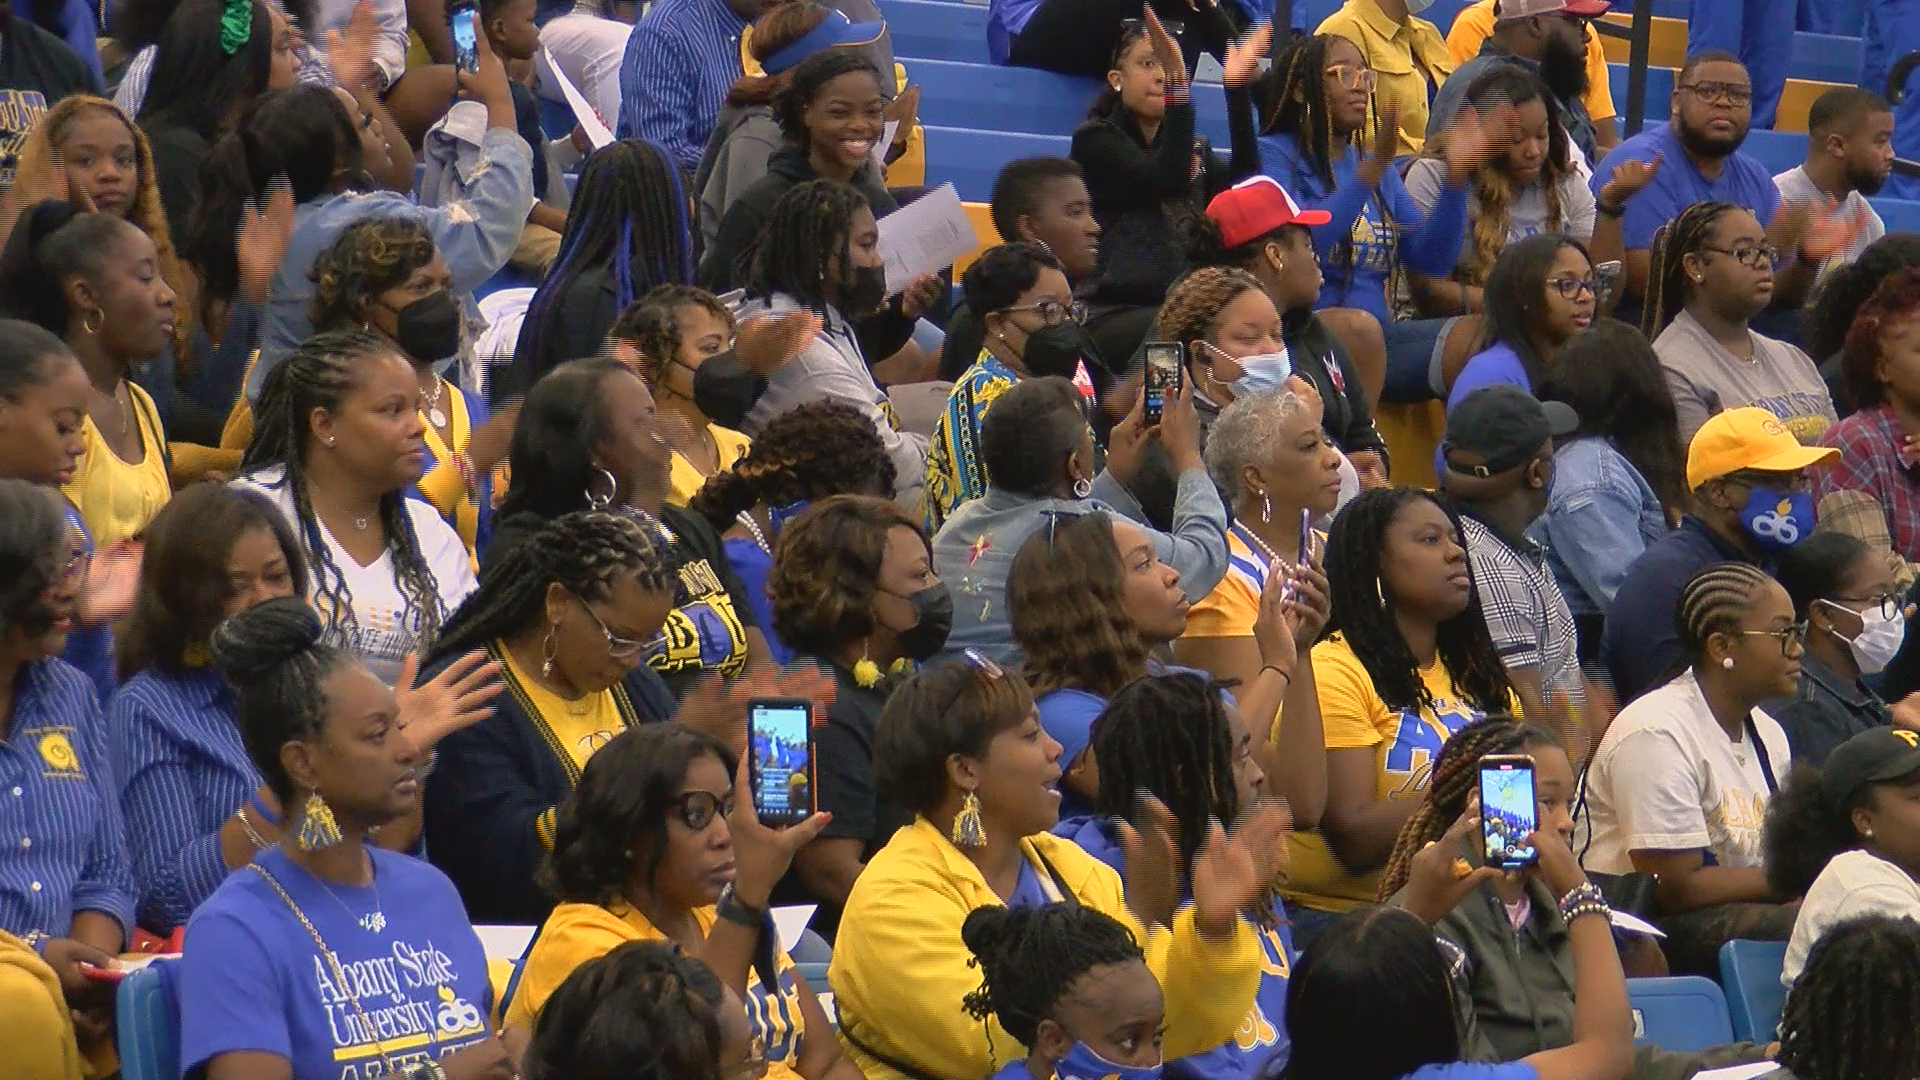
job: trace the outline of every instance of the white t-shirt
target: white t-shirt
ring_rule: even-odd
[[[231,481],[267,496],[287,518],[307,555],[311,579],[307,593],[329,625],[325,637],[327,643],[357,653],[370,670],[389,683],[396,681],[405,655],[419,647],[421,624],[419,612],[408,613],[407,599],[398,586],[390,552],[384,550],[376,561],[363,567],[339,545],[323,522],[315,521],[348,593],[348,613],[328,612],[320,598],[321,575],[294,513],[292,489],[283,483],[284,469],[277,465]],[[458,534],[431,506],[411,497],[401,500],[410,516],[422,558],[433,578],[443,610],[442,620],[473,592],[477,583],[472,563]]]
[[[1741,740],[1730,740],[1713,716],[1691,671],[1629,703],[1610,725],[1595,753],[1585,784],[1585,808],[1576,817],[1576,849],[1586,870],[1616,874],[1632,872],[1631,850],[1670,851],[1707,850],[1716,866],[1750,867],[1762,865],[1760,838],[1771,791],[1783,780],[1792,754],[1784,732],[1777,722],[1756,708],[1751,714],[1752,730],[1758,731],[1772,777],[1744,731]]]
[[[1596,203],[1586,181],[1576,170],[1562,179],[1557,188],[1561,207],[1561,232],[1586,242],[1595,230]],[[1523,191],[1508,209],[1506,241],[1510,244],[1547,230],[1549,216],[1544,184],[1536,183]],[[1411,197],[1423,211],[1430,211],[1437,200],[1445,166],[1439,159],[1423,157],[1415,160],[1406,173],[1404,182]],[[1474,263],[1475,253],[1472,224],[1477,216],[1477,208],[1470,200],[1468,227],[1463,235],[1461,252],[1455,266],[1464,268]]]
[[[1833,271],[1858,259],[1867,246],[1885,235],[1886,225],[1866,197],[1857,191],[1851,191],[1842,202],[1842,208],[1851,215],[1858,215],[1861,225],[1854,237],[1833,254],[1822,266],[1816,278],[1816,285],[1824,281]],[[1772,178],[1784,201],[1820,206],[1824,205],[1826,196],[1807,175],[1803,166],[1796,166]]]
[[[1835,855],[1817,877],[1802,901],[1788,944],[1782,975],[1782,983],[1790,989],[1805,965],[1812,947],[1830,929],[1848,919],[1874,914],[1920,920],[1920,884],[1896,865],[1858,848]]]

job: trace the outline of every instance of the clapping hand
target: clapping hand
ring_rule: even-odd
[[[1164,93],[1169,98],[1187,93],[1188,76],[1183,55],[1178,45],[1162,23],[1149,3],[1143,6],[1143,21],[1153,53],[1163,72],[1164,78]]]
[[[821,316],[812,310],[797,308],[783,311],[755,313],[744,318],[736,334],[734,349],[735,357],[758,373],[764,375],[796,356],[821,330]]]
[[[410,653],[404,658],[396,686],[398,722],[421,752],[429,750],[447,735],[470,726],[491,715],[495,707],[490,703],[506,689],[499,676],[501,664],[490,659],[484,650],[476,649],[459,657],[424,684],[415,685],[419,666],[418,655]]]
[[[369,0],[357,0],[350,9],[346,20],[338,30],[322,32],[319,39],[322,60],[329,76],[335,84],[353,93],[370,89],[374,32]]]
[[[1649,162],[1631,158],[1620,162],[1598,192],[1598,202],[1601,207],[1611,210],[1620,210],[1627,200],[1650,181],[1658,167],[1662,155],[1657,151]]]
[[[269,180],[259,199],[243,199],[235,234],[235,253],[243,295],[263,299],[268,294],[272,276],[280,266],[292,226],[293,194],[287,177],[279,176]]]
[[[1191,877],[1196,927],[1204,936],[1219,938],[1231,933],[1238,918],[1274,879],[1279,866],[1283,838],[1290,825],[1290,813],[1284,800],[1269,796],[1244,810],[1231,828],[1224,828],[1216,818],[1209,821],[1207,834],[1193,860]]]
[[[1271,38],[1271,23],[1264,17],[1255,21],[1239,39],[1229,42],[1222,64],[1224,87],[1237,88],[1251,82],[1257,72],[1260,59],[1267,51]]]
[[[1461,180],[1510,145],[1512,127],[1515,121],[1513,105],[1502,101],[1490,107],[1463,104],[1440,133],[1443,159],[1450,177]]]
[[[1396,156],[1399,143],[1398,117],[1400,106],[1398,98],[1390,95],[1382,94],[1376,101],[1376,124],[1372,146],[1359,167],[1360,175],[1369,181],[1377,181],[1391,165]]]
[[[1176,835],[1177,825],[1171,813],[1160,799],[1143,790],[1137,793],[1136,824],[1120,817],[1113,818],[1115,835],[1120,849],[1125,902],[1142,926],[1170,925],[1176,902],[1175,880],[1178,869]]]

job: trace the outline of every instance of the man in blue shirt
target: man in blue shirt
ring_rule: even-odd
[[[621,105],[616,131],[618,138],[641,138],[666,148],[689,176],[695,173],[727,90],[742,76],[741,34],[768,6],[766,0],[658,0],[636,24],[627,42],[620,73]]]
[[[1629,569],[1607,615],[1601,650],[1601,663],[1612,675],[1616,699],[1622,706],[1656,686],[1681,655],[1675,607],[1688,581],[1705,566],[1724,561],[1739,561],[1770,568],[1772,557],[1802,539],[1814,526],[1809,467],[1838,460],[1837,449],[1803,446],[1775,416],[1752,406],[1728,410],[1711,417],[1695,435],[1688,449],[1687,478],[1695,500],[1695,513],[1685,517],[1678,528],[1647,547]]]

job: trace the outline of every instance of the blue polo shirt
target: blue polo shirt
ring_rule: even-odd
[[[1617,699],[1622,706],[1656,686],[1680,655],[1675,609],[1688,581],[1703,568],[1725,560],[1760,565],[1752,557],[1712,531],[1705,523],[1690,515],[1683,518],[1678,527],[1650,545],[1630,567],[1607,614],[1601,650],[1601,662],[1612,674]]]

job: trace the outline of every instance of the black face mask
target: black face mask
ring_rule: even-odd
[[[1069,321],[1061,324],[1048,326],[1029,335],[1021,356],[1021,362],[1029,374],[1036,377],[1058,376],[1072,379],[1078,366],[1090,350],[1084,327],[1076,322]]]
[[[896,632],[896,639],[904,655],[917,662],[929,660],[944,648],[952,627],[954,611],[953,601],[945,583],[936,583],[906,596],[916,615],[916,624],[909,629]]]
[[[877,312],[885,303],[887,298],[884,266],[853,267],[850,280],[844,287],[842,300],[843,314],[851,318],[858,318]]]
[[[454,356],[459,350],[463,316],[462,310],[449,291],[442,290],[414,301],[398,310],[395,342],[413,360],[420,363],[436,363]]]

